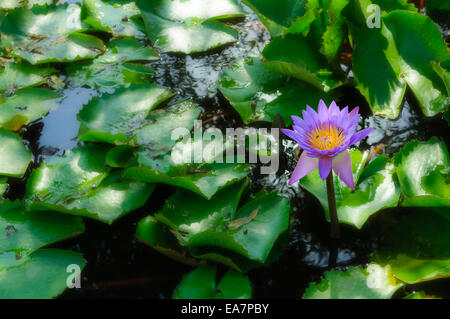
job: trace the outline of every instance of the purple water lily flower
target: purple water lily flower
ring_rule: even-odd
[[[352,172],[351,158],[347,148],[366,137],[373,130],[370,128],[355,132],[359,118],[358,107],[354,108],[350,113],[347,106],[341,111],[334,101],[327,107],[323,100],[320,100],[317,113],[309,105],[303,112],[303,120],[297,116],[292,116],[294,123],[293,130],[282,129],[282,132],[295,141],[296,141],[299,147],[304,150],[289,181],[289,185],[293,184],[311,172],[318,166],[320,176],[324,181],[328,176],[332,169],[353,191],[355,187]]]

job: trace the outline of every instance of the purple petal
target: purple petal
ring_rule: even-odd
[[[318,112],[318,116],[321,123],[323,123],[327,121],[328,119],[328,110],[326,105],[324,101],[322,99],[319,101]]]
[[[332,164],[333,171],[339,176],[339,178],[353,190],[355,189],[353,177],[351,158],[348,150],[345,150],[333,159]]]
[[[326,156],[324,157],[319,158],[319,174],[322,180],[325,180],[328,176],[331,170],[332,166],[332,159]]]
[[[374,128],[366,128],[356,133],[352,136],[350,140],[349,145],[352,145],[358,142],[367,136],[373,129]]]
[[[303,127],[305,126],[304,122],[300,117],[293,115],[290,117],[292,118],[295,125],[298,126]]]
[[[293,140],[296,141],[300,139],[300,137],[298,133],[294,131],[287,129],[280,129],[284,134]]]
[[[295,168],[292,174],[288,183],[290,185],[296,182],[314,170],[318,165],[318,161],[316,158],[312,158],[307,156],[307,152],[303,151]]]

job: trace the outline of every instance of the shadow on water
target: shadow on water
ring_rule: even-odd
[[[360,231],[346,225],[342,225],[342,237],[339,242],[329,241],[329,225],[325,219],[319,202],[296,184],[288,187],[287,181],[296,163],[295,155],[296,147],[292,141],[283,140],[279,172],[268,175],[260,175],[257,165],[251,175],[253,183],[249,196],[262,189],[276,190],[289,199],[292,207],[292,234],[286,251],[275,264],[251,271],[249,275],[254,287],[254,298],[277,297],[300,298],[309,282],[320,280],[324,272],[332,268],[345,269],[350,266],[365,265],[382,237],[384,221],[396,219],[402,212],[394,208],[374,215]],[[167,197],[173,192],[173,188],[159,184],[147,204],[143,207],[110,226],[85,218],[86,230],[81,236],[53,245],[60,248],[70,249],[83,253],[88,263],[83,273],[81,289],[69,289],[61,296],[65,298],[170,298],[174,289],[183,275],[193,269],[171,260],[136,240],[135,235],[137,223],[141,218],[162,208]],[[204,54],[182,56],[169,54],[161,54],[161,59],[150,64],[155,70],[154,80],[160,85],[171,88],[176,94],[174,101],[190,97],[204,109],[202,117],[206,127],[215,126],[220,128],[241,126],[242,122],[237,113],[217,90],[216,85],[222,69],[251,52],[261,52],[271,37],[251,11],[246,19],[237,23],[240,33],[239,40],[236,44]],[[365,142],[360,145],[360,149],[371,149],[383,143],[385,152],[390,155],[397,151],[405,142],[414,138],[424,140],[434,135],[446,138],[447,125],[438,118],[428,119],[423,117],[412,95],[407,94],[400,117],[394,121],[376,116],[370,116],[368,105],[359,93],[354,88],[347,88],[338,105],[361,106],[362,116],[360,127],[375,127],[374,131]],[[76,116],[80,109],[99,93],[93,89],[69,87],[60,92],[64,94],[59,107],[41,120],[28,126],[24,136],[34,155],[34,168],[44,159],[57,155],[76,146],[79,123]],[[418,287],[438,295],[450,297],[450,289],[447,280],[447,285],[440,283]],[[18,198],[24,191],[24,181],[15,181],[7,197]]]

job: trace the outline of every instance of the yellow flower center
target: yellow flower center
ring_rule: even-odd
[[[344,142],[345,136],[342,129],[329,124],[323,124],[313,129],[313,130],[308,133],[309,143],[313,148],[320,150],[330,150],[340,145]]]

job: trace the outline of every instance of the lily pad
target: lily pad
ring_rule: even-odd
[[[216,20],[243,17],[245,14],[236,0],[215,0],[213,3],[207,0],[159,0],[150,2],[141,0],[137,0],[137,4],[141,11],[147,32],[154,46],[165,52],[177,52],[189,54],[190,53],[206,51],[233,42],[237,40],[237,31]]]
[[[4,99],[0,99],[0,126],[6,130],[17,131],[24,126],[39,119],[44,116],[50,111],[55,109],[58,107],[61,95],[53,91],[39,88],[27,88],[16,91],[15,95]]]
[[[216,267],[207,265],[201,265],[187,275],[185,275],[175,290],[173,296],[174,299],[250,299],[252,296],[252,286],[250,281],[247,276],[245,276],[233,270],[229,270],[220,280],[216,286]]]
[[[162,223],[160,223],[152,216],[148,216],[139,221],[136,235],[137,239],[161,253],[179,262],[192,266],[196,266],[199,262],[190,256],[186,248],[180,245],[167,226]]]
[[[308,0],[293,0],[278,2],[267,0],[244,0],[243,2],[253,10],[258,16],[261,21],[267,28],[273,37],[281,36],[290,33],[298,33],[306,31],[309,29],[309,25],[315,18],[320,10],[308,10],[304,7]]]
[[[173,95],[170,90],[146,83],[141,85],[133,85],[128,88],[122,88],[117,90],[112,94],[104,94],[100,97],[92,100],[81,110],[78,116],[81,123],[79,131],[79,140],[84,141],[106,142],[112,144],[128,144],[135,145],[137,142],[135,131],[149,122],[147,119],[148,112]]]
[[[21,178],[25,173],[32,158],[32,154],[25,146],[22,141],[21,137],[13,133],[0,128],[0,176],[5,176]]]
[[[339,86],[342,85],[342,81],[329,69],[325,58],[318,55],[307,41],[302,35],[287,35],[284,37],[279,37],[272,40],[265,48],[262,53],[265,59],[263,64],[268,68],[275,71],[298,79],[306,82],[326,92]],[[303,54],[298,54],[300,52]]]
[[[450,220],[444,216],[429,208],[425,209],[424,208],[418,209],[409,208],[407,212],[403,215],[394,223],[388,229],[379,246],[375,258],[379,263],[391,265],[393,274],[399,279],[408,283],[414,283],[446,277],[450,277],[450,235]]]
[[[4,93],[5,95],[9,95],[13,94],[15,90],[22,88],[33,86],[37,86],[47,81],[47,77],[56,71],[56,70],[50,67],[39,67],[24,63],[13,63],[9,62],[5,63],[0,71],[0,93]]]
[[[364,168],[368,153],[361,154],[360,150],[351,150],[350,153],[352,161],[353,176],[355,183],[355,191],[351,191],[351,189],[334,173],[334,185],[336,197],[336,202],[339,221],[345,223],[349,224],[361,229],[370,216],[383,209],[397,206],[400,194],[400,188],[396,180],[393,175],[395,170],[394,167],[385,156],[380,156]],[[324,209],[327,220],[329,220],[328,200],[326,189],[326,182],[321,179],[317,168],[312,172],[300,180],[300,185],[314,195],[320,202]]]
[[[450,161],[448,151],[444,142],[434,137],[427,142],[412,141],[405,145],[401,151],[395,155],[394,159],[398,177],[404,198],[401,203],[402,206],[443,207],[450,207],[450,195],[449,174]]]
[[[137,18],[140,16],[140,12],[134,1],[126,3],[114,3],[114,1],[90,0],[83,0],[83,7],[85,11],[86,17],[83,22],[98,30],[112,33],[113,36],[128,36],[143,39],[145,36],[145,29],[143,23]]]
[[[382,266],[371,263],[367,268],[357,267],[353,267],[343,271],[333,269],[325,274],[325,276],[320,283],[316,284],[310,283],[309,287],[307,288],[303,297],[305,299],[388,299],[403,285],[393,277],[389,266]]]
[[[0,229],[4,232],[2,240],[0,243],[0,255],[7,252],[15,252],[16,260],[40,248],[64,239],[73,237],[84,232],[84,225],[81,218],[61,214],[54,212],[28,212],[18,201],[12,202],[5,200],[0,205]]]
[[[8,187],[7,180],[7,178],[0,178],[0,197],[3,196],[3,195],[6,191]]]
[[[87,86],[97,89],[102,90],[121,87],[127,87],[131,84],[142,84],[148,81],[153,74],[153,69],[149,66],[142,63],[156,60],[158,58],[157,53],[152,47],[142,45],[138,40],[128,38],[124,38],[110,41],[107,45],[106,52],[93,60],[93,61],[80,64],[70,64],[66,67],[66,71],[70,77],[72,86],[78,87]]]
[[[66,152],[65,156],[53,158],[41,164],[41,166],[32,172],[27,182],[26,193],[25,197],[30,203],[46,205],[49,208],[56,208],[60,205],[75,198],[78,198],[93,189],[97,188],[110,171],[110,168],[105,165],[105,157],[110,147],[99,145],[95,145],[89,144]]]
[[[136,156],[134,148],[130,146],[126,145],[121,145],[113,148],[108,152],[105,160],[108,165],[112,167],[121,168],[127,167],[130,164],[134,161]]]
[[[55,249],[41,249],[30,255],[21,258],[17,261],[14,253],[8,253],[0,255],[0,299],[45,299],[57,297],[67,288],[67,284],[68,276],[72,273],[68,267],[72,265],[77,265],[81,271],[86,263],[81,254],[70,251]]]
[[[235,268],[240,271],[245,272],[251,268],[272,262],[283,250],[284,244],[281,243],[288,232],[289,224],[290,207],[287,199],[279,196],[276,192],[265,194],[261,194],[238,210],[233,219],[226,224],[228,230],[224,231],[223,227],[214,227],[199,233],[191,237],[189,241],[189,248],[192,255],[198,258],[209,259],[223,263]]]
[[[250,57],[235,62],[230,68],[225,68],[220,79],[219,88],[223,95],[227,98],[246,124],[257,121],[265,121],[272,122],[275,118],[277,114],[280,114],[287,126],[292,124],[291,114],[300,114],[302,109],[306,109],[306,105],[316,105],[319,99],[323,99],[328,103],[335,98],[329,94],[326,94],[321,90],[311,85],[301,81],[294,80],[289,80],[278,73],[270,70],[266,68],[262,65],[260,57]]]
[[[81,22],[80,18],[81,8],[76,4],[66,5],[57,5],[35,6],[31,8],[26,7],[15,9],[5,17],[0,29],[2,33],[2,42],[6,48],[10,49],[12,55],[21,57],[32,64],[39,64],[51,62],[68,62],[85,59],[91,59],[103,52],[104,48],[103,42],[99,39],[93,36],[82,33],[85,29]]]
[[[433,71],[431,62],[441,62],[449,59],[449,53],[440,32],[429,18],[418,13],[406,10],[389,12],[383,16],[381,28],[367,28],[366,20],[370,14],[365,9],[372,2],[367,1],[347,7],[350,9],[346,12],[356,46],[353,55],[353,70],[356,86],[365,97],[374,113],[392,118],[398,117],[407,85],[412,90],[417,99],[422,110],[426,116],[433,116],[440,112],[445,111],[448,107],[446,88],[441,78]],[[385,10],[390,11],[399,7],[395,5]]]

